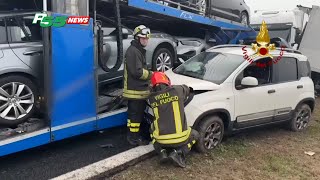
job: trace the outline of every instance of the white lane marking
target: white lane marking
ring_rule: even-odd
[[[81,180],[86,180],[94,177],[102,173],[112,170],[112,169],[122,165],[136,159],[153,151],[154,149],[152,144],[150,144],[146,146],[139,146],[113,156],[97,162],[81,168],[67,173],[52,179],[50,180],[68,180],[72,179]]]

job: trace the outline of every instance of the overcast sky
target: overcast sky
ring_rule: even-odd
[[[287,10],[295,8],[298,4],[299,5],[310,7],[313,5],[317,5],[320,6],[320,0],[245,0],[245,1],[249,6],[252,13],[255,10]]]

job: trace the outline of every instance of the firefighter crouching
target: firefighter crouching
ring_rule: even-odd
[[[140,131],[140,124],[144,118],[144,112],[146,108],[146,100],[150,93],[150,79],[152,75],[152,71],[147,70],[146,59],[146,50],[144,49],[147,45],[150,37],[150,29],[144,26],[145,25],[140,25],[134,29],[134,40],[132,40],[131,45],[126,52],[124,64],[124,84],[123,97],[128,100],[128,119],[127,125],[128,129],[127,140],[131,145],[146,145],[150,142],[142,138]]]
[[[175,86],[171,86],[169,78],[165,74],[161,72],[154,72],[154,73],[151,79],[152,86],[153,86],[151,94],[148,100],[152,108],[154,117],[155,118],[151,126],[150,131],[152,139],[152,142],[156,151],[160,157],[160,162],[166,162],[169,160],[173,161],[175,164],[181,167],[186,167],[185,157],[195,143],[199,136],[198,132],[187,125],[184,109],[184,103],[187,99],[190,93],[190,88],[185,85]]]

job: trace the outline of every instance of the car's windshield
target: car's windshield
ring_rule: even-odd
[[[269,24],[268,26],[268,30],[270,38],[273,38],[280,37],[284,39],[289,42],[289,38],[290,39],[292,25],[290,24],[285,24],[282,23],[278,24]],[[260,30],[260,25],[258,25],[254,24],[253,26],[252,24],[253,29],[258,33]]]
[[[290,29],[283,29],[281,30],[269,30],[270,38],[280,37],[286,40],[287,41],[289,41],[290,35]]]
[[[290,26],[284,26],[286,27],[274,28],[268,28],[268,30],[270,38],[275,38],[280,37],[286,40],[287,41],[289,41],[290,36],[291,28]],[[260,30],[260,27],[255,27],[254,29],[258,34]]]
[[[221,84],[230,76],[232,72],[244,62],[244,58],[240,55],[226,54],[214,52],[204,52],[200,54],[193,57],[175,69],[173,72],[179,74],[195,78],[212,82],[216,84]]]

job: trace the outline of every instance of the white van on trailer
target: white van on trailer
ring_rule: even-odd
[[[259,31],[260,26],[263,20],[267,23],[268,28],[271,39],[272,38],[280,37],[287,41],[294,49],[297,49],[299,36],[301,34],[308,19],[307,15],[304,11],[300,10],[300,6],[298,6],[298,7],[292,10],[273,11],[263,10],[255,10],[251,17],[251,22],[250,26],[257,31]]]
[[[320,53],[320,46],[316,44],[320,41],[320,24],[318,23],[320,18],[320,10],[319,6],[312,6],[312,8],[300,6],[297,6],[297,8],[293,10],[279,11],[255,11],[251,18],[251,27],[257,31],[259,31],[260,25],[263,20],[267,23],[269,33],[271,38],[280,37],[287,41],[291,48],[298,50],[306,56],[307,56],[310,63],[312,73],[311,74],[312,79],[314,82],[316,92],[319,96],[320,92],[320,59],[319,61]]]

